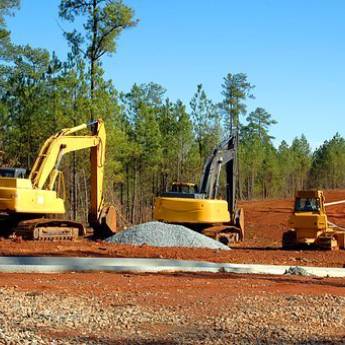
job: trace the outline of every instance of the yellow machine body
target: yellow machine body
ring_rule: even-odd
[[[51,214],[64,214],[65,212],[64,200],[58,197],[56,191],[33,189],[31,181],[32,180],[19,178],[6,178],[2,177],[0,180],[0,210],[4,212],[13,213]]]
[[[296,194],[294,211],[289,220],[289,225],[291,229],[283,234],[283,247],[292,248],[302,246],[312,246],[324,249],[344,248],[345,244],[345,232],[333,226],[330,226],[328,220],[325,208],[325,198],[323,192],[319,190],[312,190],[310,191],[298,191]]]
[[[182,198],[156,197],[155,201],[154,210],[154,219],[170,223],[180,223],[201,224],[199,223],[207,224],[226,223],[230,222],[230,216],[227,202],[224,200],[202,199]]]
[[[293,215],[290,216],[289,221],[289,226],[295,230],[298,243],[313,244],[319,236],[321,234],[326,231],[328,222],[327,217],[325,210],[324,203],[324,196],[322,191],[299,191],[296,193],[295,204],[300,200],[315,200],[317,208],[313,211],[296,210],[296,204]]]

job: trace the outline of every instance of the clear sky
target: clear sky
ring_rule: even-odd
[[[108,77],[112,79],[119,90],[128,91],[133,83],[158,82],[168,89],[167,95],[175,101],[178,97],[188,104],[198,83],[202,83],[208,95],[215,101],[220,101],[222,78],[228,73],[244,72],[256,87],[255,92],[256,100],[250,101],[248,111],[260,106],[266,108],[278,122],[272,130],[277,142],[284,139],[290,142],[296,136],[304,133],[314,148],[338,132],[345,136],[345,97],[344,93],[345,69],[345,1],[340,0],[141,0],[125,0],[125,3],[133,7],[140,22],[138,26],[123,33],[119,41],[117,54],[104,58],[104,66]],[[59,25],[69,27],[57,17],[59,0],[22,0],[22,7],[15,17],[8,21],[15,43],[28,43],[35,47],[41,47],[57,53],[60,58],[65,58],[68,48]]]

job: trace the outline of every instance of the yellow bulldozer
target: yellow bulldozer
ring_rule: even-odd
[[[237,134],[235,133],[218,145],[206,161],[199,184],[176,182],[172,184],[171,190],[163,193],[155,199],[154,210],[153,216],[155,220],[168,223],[183,225],[194,230],[202,233],[227,245],[233,242],[244,240],[244,214],[242,209],[236,207],[236,163],[238,139]],[[225,165],[226,179],[226,200],[218,199],[221,169]]]
[[[313,190],[309,191],[298,191],[296,194],[293,214],[289,217],[289,226],[292,228],[283,233],[282,242],[283,249],[314,248],[329,250],[340,249],[345,249],[345,229],[337,226],[329,222],[326,212],[326,206],[329,206],[345,202],[344,200],[335,202],[325,203],[324,193],[319,190]]]
[[[27,178],[25,169],[19,168],[0,168],[0,209],[1,215],[0,230],[3,235],[7,230],[13,235],[24,239],[43,240],[70,240],[85,235],[85,229],[83,224],[73,221],[62,219],[52,219],[52,215],[61,215],[65,213],[65,199],[63,175],[59,168],[63,156],[70,152],[86,149],[90,149],[91,170],[90,189],[89,223],[97,237],[103,237],[116,231],[116,216],[114,207],[105,205],[103,197],[103,180],[105,157],[106,134],[104,123],[101,119],[71,128],[63,129],[48,139],[42,147]],[[75,135],[76,132],[91,128],[91,133]]]

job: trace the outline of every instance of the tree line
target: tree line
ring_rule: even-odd
[[[247,112],[247,101],[255,96],[255,88],[244,73],[228,73],[224,78],[222,84],[221,102],[215,102],[209,98],[202,84],[197,85],[194,95],[188,104],[170,100],[164,87],[154,82],[143,84],[134,84],[128,92],[121,92],[115,88],[113,81],[105,79],[102,63],[102,56],[116,53],[118,37],[125,31],[134,27],[139,23],[135,16],[134,10],[119,0],[61,0],[58,11],[62,22],[83,22],[82,30],[78,24],[72,32],[63,32],[70,48],[65,60],[59,59],[53,51],[13,43],[5,19],[20,9],[20,0],[0,0],[0,162],[2,166],[20,166],[30,170],[40,147],[49,136],[62,128],[77,125],[95,118],[104,118],[107,130],[106,199],[117,206],[121,224],[142,222],[151,218],[154,196],[169,188],[173,181],[185,181],[198,183],[205,160],[219,142],[235,130],[239,133],[238,167],[237,172],[238,178],[237,195],[239,199],[290,197],[300,188],[341,188],[345,186],[345,139],[338,134],[313,151],[304,135],[297,137],[289,144],[283,140],[277,148],[272,141],[271,128],[277,123],[271,114],[261,105],[251,112]],[[87,152],[78,152],[64,158],[62,167],[67,181],[70,216],[82,220],[86,218],[88,206],[88,192],[89,160]]]

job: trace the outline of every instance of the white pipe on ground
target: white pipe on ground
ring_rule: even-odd
[[[267,265],[245,264],[217,263],[198,261],[159,259],[123,258],[86,258],[64,257],[0,257],[0,272],[15,273],[50,273],[73,272],[99,271],[116,272],[208,272],[217,273],[221,272],[247,274],[262,274],[275,275],[292,274],[311,275],[321,277],[345,277],[345,268],[340,268],[293,266]]]
[[[324,206],[330,206],[340,204],[345,203],[345,200],[340,200],[338,201],[326,203],[324,203]]]

